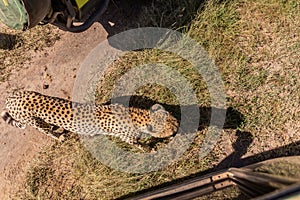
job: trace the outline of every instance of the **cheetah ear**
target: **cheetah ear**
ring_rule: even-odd
[[[164,107],[162,105],[158,104],[153,104],[155,105],[151,106],[150,111],[152,113],[159,111],[165,111]]]

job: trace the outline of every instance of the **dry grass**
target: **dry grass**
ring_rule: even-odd
[[[235,0],[233,1],[207,1],[200,8],[192,21],[184,21],[189,27],[181,29],[206,48],[219,68],[226,87],[228,107],[232,107],[241,118],[230,115],[232,126],[224,131],[220,141],[213,151],[203,159],[198,158],[200,153],[199,147],[207,131],[207,125],[200,128],[194,141],[189,149],[179,160],[172,163],[166,168],[162,170],[145,174],[132,174],[118,171],[105,166],[91,156],[77,139],[73,138],[62,144],[56,144],[42,152],[28,173],[25,192],[19,192],[24,199],[112,199],[147,188],[201,172],[214,166],[231,153],[236,146],[231,147],[237,138],[237,130],[241,132],[246,131],[253,141],[250,145],[242,139],[241,145],[249,145],[247,156],[299,141],[300,123],[299,105],[300,99],[299,63],[300,25],[300,4],[296,1],[259,0],[251,1]],[[199,107],[209,106],[210,100],[205,85],[200,77],[190,69],[189,64],[184,60],[168,53],[151,50],[129,53],[121,59],[115,62],[109,72],[100,81],[98,91],[98,102],[102,103],[109,100],[109,92],[118,78],[127,71],[130,67],[152,62],[170,64],[175,69],[181,72],[191,83],[197,95]],[[170,91],[156,85],[148,85],[136,91],[136,96],[142,96],[146,99],[168,105],[166,108],[178,115],[175,108],[178,103]],[[151,18],[151,14],[156,13],[156,17],[167,20],[155,12],[150,12],[148,7],[148,18],[156,22],[158,26],[163,25],[155,18]],[[296,144],[285,153],[291,155],[299,153],[299,149]],[[269,157],[283,156],[282,151],[274,151]]]
[[[294,1],[270,2],[259,2],[255,1],[247,2],[241,1],[232,6],[224,5],[217,8],[212,5],[211,12],[206,12],[198,15],[199,19],[192,26],[190,35],[198,39],[206,48],[214,58],[222,73],[227,89],[227,95],[231,99],[228,103],[234,107],[238,106],[241,113],[245,116],[247,121],[243,128],[256,136],[255,142],[253,146],[253,151],[258,152],[272,148],[295,141],[295,133],[299,132],[299,80],[297,77],[300,71],[299,64],[299,29],[300,17],[297,11],[299,4]],[[237,12],[239,15],[232,15],[231,12]],[[275,141],[270,144],[266,141]],[[263,149],[258,149],[259,145]],[[261,143],[265,143],[262,147]]]
[[[31,56],[34,52],[42,50],[43,48],[52,46],[59,37],[57,30],[49,25],[41,27],[36,27],[30,30],[25,32],[13,30],[11,30],[5,27],[1,27],[0,40],[0,83],[7,79],[12,69],[17,70],[27,65],[26,63],[30,62]]]

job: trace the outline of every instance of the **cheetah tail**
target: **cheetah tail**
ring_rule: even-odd
[[[7,112],[5,111],[1,113],[1,116],[4,121],[8,124],[21,129],[25,129],[26,127],[26,125],[18,121],[17,121],[11,117],[11,115]]]

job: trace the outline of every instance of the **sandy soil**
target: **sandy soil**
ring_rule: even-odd
[[[70,98],[72,94],[73,85],[76,78],[76,73],[79,68],[81,63],[91,50],[99,43],[107,38],[107,33],[101,25],[98,23],[92,26],[89,30],[78,34],[68,33],[60,31],[61,39],[55,43],[55,45],[38,52],[31,52],[31,61],[19,71],[13,71],[8,80],[0,85],[0,104],[4,106],[6,96],[14,89],[18,88],[37,91],[52,96],[58,96],[64,98]],[[9,126],[1,121],[0,126],[1,131],[0,138],[0,192],[0,199],[10,199],[11,195],[22,185],[25,177],[25,172],[31,161],[40,149],[55,142],[31,127],[21,130]]]

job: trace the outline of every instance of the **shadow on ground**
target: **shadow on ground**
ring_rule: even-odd
[[[100,17],[99,23],[104,27],[108,34],[108,38],[114,35],[130,29],[145,27],[158,27],[169,28],[173,30],[179,30],[189,25],[192,20],[198,9],[205,1],[203,0],[170,0],[160,1],[138,0],[114,0],[116,1],[111,1],[105,13]],[[121,45],[115,44],[118,41],[112,41],[108,40],[111,46],[117,48]],[[123,40],[118,42],[124,42]]]
[[[18,41],[18,37],[17,36],[12,34],[0,33],[0,49],[7,50],[12,50],[14,48]]]
[[[127,96],[117,97],[110,101],[103,104],[118,103],[127,106],[134,107],[144,109],[149,109],[152,105],[156,104],[160,104],[175,117],[180,121],[185,117],[181,115],[182,110],[183,111],[189,114],[188,119],[183,120],[195,121],[194,117],[200,119],[195,123],[199,122],[197,130],[184,130],[190,132],[199,131],[211,125],[216,126],[221,126],[218,128],[231,129],[235,129],[239,127],[244,120],[244,118],[242,114],[233,108],[231,107],[224,109],[208,107],[200,107],[197,105],[186,105],[182,106],[176,105],[170,105],[154,101],[150,99],[141,96],[137,96],[133,95],[134,96]],[[225,122],[219,121],[211,122],[212,113],[213,111],[216,116],[225,117]]]

